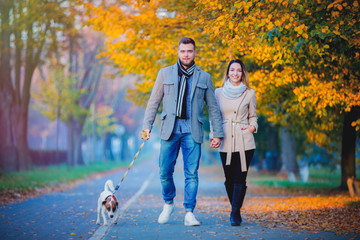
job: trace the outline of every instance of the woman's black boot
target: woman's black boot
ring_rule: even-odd
[[[243,204],[244,199],[246,191],[246,185],[242,184],[234,184],[234,188],[232,198],[232,203],[231,201],[232,207],[231,215],[230,217],[230,221],[232,226],[238,226],[241,224],[242,220],[240,210]]]
[[[234,184],[228,183],[226,180],[224,184],[226,189],[227,194],[230,204],[232,203],[232,199],[234,187]]]

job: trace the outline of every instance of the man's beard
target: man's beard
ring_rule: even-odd
[[[180,61],[181,65],[187,68],[193,65],[194,64],[194,60],[192,60],[189,64],[185,64],[185,63],[181,61],[181,58]]]

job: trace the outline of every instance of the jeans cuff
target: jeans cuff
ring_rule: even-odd
[[[166,200],[165,203],[168,204],[173,204],[174,201],[172,200]]]

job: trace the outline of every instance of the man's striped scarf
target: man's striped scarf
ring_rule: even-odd
[[[178,118],[185,119],[187,118],[186,113],[186,106],[187,86],[187,79],[193,75],[196,65],[194,61],[191,66],[186,69],[184,69],[180,62],[180,58],[177,63],[178,67],[178,74],[180,77],[179,85],[178,98],[176,111],[176,115]]]

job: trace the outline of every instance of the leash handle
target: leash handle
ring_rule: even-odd
[[[123,181],[127,175],[129,170],[130,170],[133,165],[135,160],[138,156],[146,141],[148,140],[146,131],[143,130],[141,133],[141,137],[144,141],[143,142],[140,146],[138,151],[135,155],[133,160],[132,161],[129,165],[120,182],[117,186],[116,184],[115,191],[113,193],[113,194],[119,189],[120,185]]]

